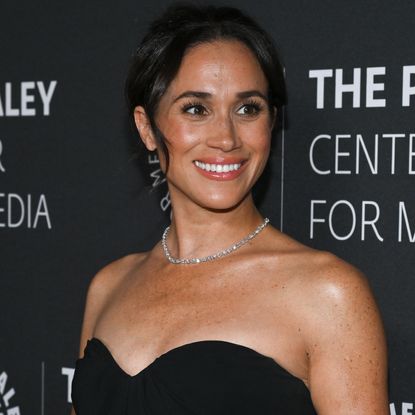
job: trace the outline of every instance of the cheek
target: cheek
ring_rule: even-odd
[[[173,158],[175,153],[182,152],[192,147],[199,142],[200,135],[200,131],[187,123],[171,118],[173,119],[167,119],[161,124],[159,124],[159,127],[166,139],[166,144],[171,155]]]
[[[259,155],[264,155],[262,156],[267,157],[270,149],[271,139],[271,131],[269,123],[261,123],[260,125],[252,126],[253,127],[242,128],[242,133],[245,138],[245,142]]]

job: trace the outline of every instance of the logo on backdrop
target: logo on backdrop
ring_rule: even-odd
[[[8,374],[4,371],[0,373],[0,415],[20,415],[20,408],[16,405],[15,398],[15,389],[10,385],[8,381]]]
[[[401,404],[395,403],[391,403],[390,406],[390,415],[412,415],[413,413],[413,409],[414,403],[402,402]]]
[[[0,92],[0,117],[26,117],[37,116],[48,117],[51,113],[51,103],[56,89],[57,83],[56,79],[49,82],[37,81],[32,81],[16,83],[6,82]],[[52,229],[51,219],[45,194],[20,194],[12,192],[8,193],[4,193],[0,191],[0,228],[25,228],[30,229],[43,228]],[[10,169],[5,170],[7,165],[5,140],[0,140],[0,175],[10,173]]]
[[[309,148],[309,163],[311,171],[316,175],[323,176],[345,175],[358,177],[363,175],[367,177],[386,176],[415,176],[415,133],[407,132],[382,133],[377,131],[372,133],[340,134],[324,132],[315,136],[311,141]],[[318,69],[309,71],[309,78],[315,82],[316,99],[315,104],[316,109],[321,110],[331,108],[339,109],[346,108],[386,108],[389,102],[384,78],[387,72],[387,67],[369,67],[367,68],[352,68],[352,83],[343,82],[344,69]],[[326,228],[335,240],[346,240],[357,235],[363,242],[370,236],[383,243],[385,237],[381,226],[382,212],[381,203],[377,200],[363,200],[353,203],[348,200],[329,200],[318,198],[310,201],[309,239],[314,239],[317,233]],[[398,241],[415,243],[415,206],[409,206],[405,200],[389,200],[388,204],[393,206],[397,225],[395,236]],[[415,107],[415,66],[402,66],[399,90],[401,108]],[[345,105],[343,99],[345,95],[352,98],[351,105]],[[346,220],[336,220],[345,217],[350,218]],[[362,89],[362,80],[366,87]]]
[[[61,374],[67,378],[67,382],[66,399],[67,403],[72,403],[71,395],[72,393],[72,382],[74,375],[74,368],[62,367],[61,370]]]
[[[1,139],[0,140],[0,173],[5,173],[6,170],[3,164],[2,165],[2,161],[3,145]]]
[[[0,117],[23,117],[40,115],[45,116],[50,116],[50,105],[58,82],[54,79],[47,84],[42,81],[33,81],[16,83],[6,82],[3,89],[0,92]]]
[[[150,174],[149,174],[152,185],[152,190],[157,188],[167,182],[164,174],[160,166],[160,162],[156,153],[150,153],[147,158],[147,162],[150,169]],[[163,212],[167,211],[171,204],[170,197],[168,190],[163,192],[159,202],[159,206]]]

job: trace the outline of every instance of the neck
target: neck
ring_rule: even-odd
[[[252,196],[250,193],[240,204],[231,209],[226,210],[214,211],[202,208],[197,208],[193,207],[188,209],[182,206],[179,208],[173,206],[172,217],[172,221],[167,241],[168,247],[172,256],[179,258],[202,257],[217,253],[244,238],[263,222],[263,220],[253,203]]]

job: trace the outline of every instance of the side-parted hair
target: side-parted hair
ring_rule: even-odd
[[[286,93],[283,70],[271,38],[254,20],[237,9],[230,7],[200,6],[188,4],[178,4],[169,7],[162,15],[151,24],[147,33],[133,56],[126,82],[126,95],[129,109],[131,116],[136,106],[142,106],[146,112],[157,140],[161,146],[168,162],[168,155],[162,134],[156,125],[154,120],[160,100],[179,70],[182,60],[187,50],[192,47],[200,44],[217,40],[237,40],[246,45],[256,57],[268,82],[268,99],[271,109],[277,109],[286,103]]]

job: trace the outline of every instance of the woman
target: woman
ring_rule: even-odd
[[[278,119],[278,110],[284,102],[285,92],[281,67],[268,35],[251,20],[236,9],[207,7],[177,6],[170,9],[152,25],[137,52],[126,84],[130,105],[140,137],[148,150],[157,151],[167,178],[172,206],[172,220],[161,241],[149,252],[129,255],[110,264],[97,273],[89,288],[81,337],[81,357],[77,362],[73,386],[73,401],[77,415],[154,414],[361,414],[387,415],[388,411],[386,385],[386,358],[384,334],[378,311],[366,280],[358,270],[331,254],[306,247],[275,229],[260,214],[253,203],[251,189],[260,176],[268,159],[272,130]]]

